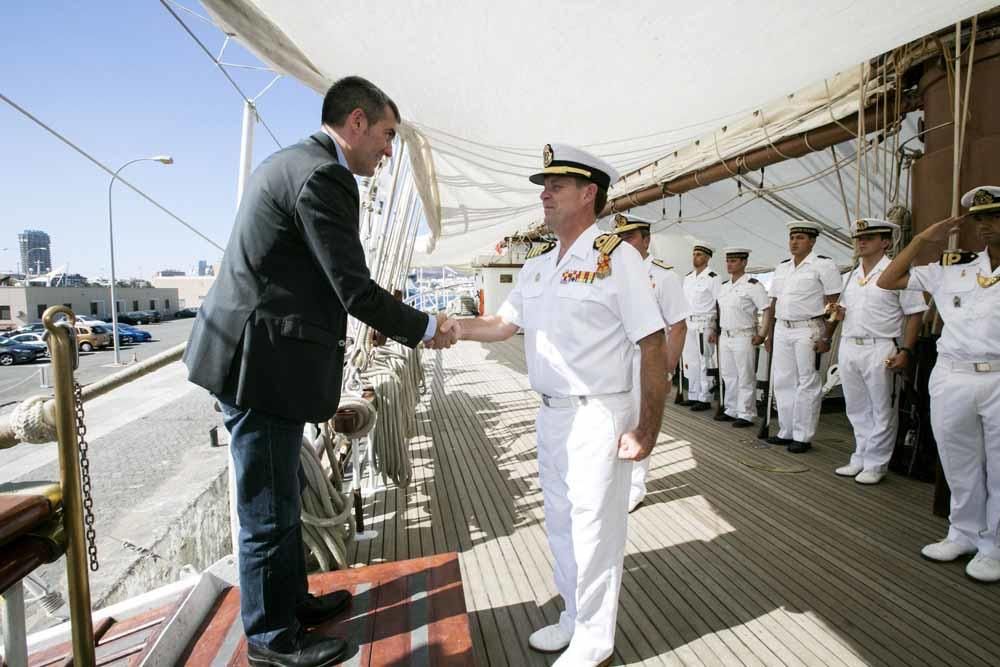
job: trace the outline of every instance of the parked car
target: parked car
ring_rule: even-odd
[[[95,349],[105,348],[112,345],[111,333],[111,329],[102,325],[92,325],[88,323],[76,324],[77,342],[80,351],[89,352]]]
[[[39,322],[39,323],[28,324],[17,329],[14,333],[20,333],[45,332],[45,325]]]
[[[191,318],[196,317],[198,310],[196,307],[187,307],[179,310],[174,313],[174,318]]]
[[[148,331],[125,324],[119,323],[119,330],[123,333],[131,337],[133,342],[149,342],[152,340],[152,336]]]
[[[36,346],[14,342],[7,339],[0,339],[0,366],[10,366],[17,363],[29,363],[45,355],[45,350],[41,350]]]
[[[48,346],[46,340],[47,332],[43,333],[23,333],[14,335],[8,339],[13,342],[26,345],[41,348],[45,354],[48,354]]]

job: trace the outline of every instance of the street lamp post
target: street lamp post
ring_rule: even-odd
[[[135,159],[127,162],[114,172],[109,184],[108,199],[109,234],[111,278],[110,285],[110,293],[112,316],[112,335],[114,350],[114,365],[120,365],[120,349],[118,331],[117,306],[115,290],[116,284],[112,208],[112,191],[113,185],[120,172],[130,165],[142,161],[156,161],[166,165],[173,164],[173,157],[165,155]]]

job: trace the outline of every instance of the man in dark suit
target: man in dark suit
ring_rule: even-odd
[[[239,521],[239,567],[242,617],[251,665],[328,665],[339,659],[347,647],[342,639],[303,634],[303,626],[319,623],[344,608],[350,597],[345,591],[318,598],[308,594],[300,520],[299,458],[305,422],[322,422],[333,416],[339,403],[347,324],[349,314],[410,348],[425,340],[429,347],[446,347],[455,341],[441,314],[433,318],[396,300],[370,278],[359,236],[359,192],[353,175],[371,176],[382,157],[390,157],[399,113],[395,103],[373,84],[359,77],[347,77],[335,83],[323,98],[322,131],[267,158],[249,178],[218,277],[198,313],[184,357],[190,380],[217,396],[230,434]]]

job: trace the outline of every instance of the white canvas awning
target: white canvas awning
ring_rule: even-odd
[[[540,165],[541,147],[548,142],[567,142],[587,147],[630,174],[611,194],[631,191],[754,145],[848,116],[858,109],[859,63],[993,6],[985,0],[856,0],[852,2],[768,0],[750,3],[715,0],[664,3],[652,0],[572,2],[468,1],[330,3],[322,0],[201,0],[217,23],[270,65],[320,92],[341,75],[360,74],[376,82],[398,102],[407,125],[404,130],[432,238],[431,255],[417,248],[414,265],[467,264],[474,255],[488,254],[503,236],[530,228],[540,217],[537,188],[526,179]],[[783,256],[783,212],[772,205],[754,203],[721,215],[704,214],[678,226],[661,225],[656,245],[675,253],[671,238],[682,245],[694,237],[752,246],[758,253],[754,265]],[[720,200],[732,198],[734,183],[728,182],[691,192],[683,201],[685,218],[718,208]],[[828,198],[823,185],[815,196],[795,193],[822,217],[844,219],[840,195]],[[801,166],[774,169],[774,178],[790,181]],[[812,157],[815,170],[833,158],[826,154]],[[833,245],[824,249],[844,260],[850,253]],[[659,219],[662,205],[652,204],[652,217]],[[676,216],[676,200],[667,204]]]

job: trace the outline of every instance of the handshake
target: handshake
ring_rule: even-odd
[[[435,335],[430,339],[424,342],[424,348],[436,350],[449,348],[455,344],[461,337],[461,328],[460,324],[456,319],[448,317],[442,313],[435,314],[437,321],[437,327]]]

